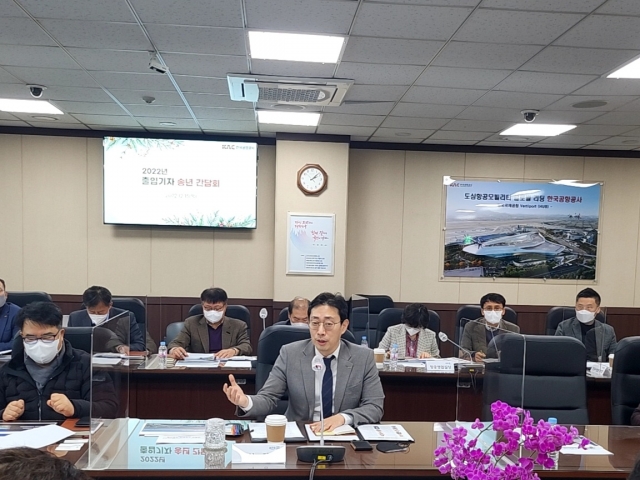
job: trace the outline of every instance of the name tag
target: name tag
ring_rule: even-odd
[[[590,371],[591,376],[596,377],[610,377],[611,375],[611,371],[609,365],[606,363],[600,363],[593,365]]]
[[[441,361],[435,360],[437,361],[430,361],[426,362],[426,372],[433,373],[455,373],[454,363],[450,361]]]

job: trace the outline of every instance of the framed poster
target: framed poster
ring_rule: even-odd
[[[443,277],[535,278],[544,279],[593,280],[596,276],[596,266],[602,183],[581,183],[571,180],[548,182],[518,182],[502,181],[450,180],[445,182],[446,199]]]
[[[294,213],[289,212],[288,216],[287,239],[287,274],[316,275],[334,275],[335,222],[335,214],[316,214]]]

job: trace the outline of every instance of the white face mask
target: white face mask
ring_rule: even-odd
[[[108,319],[109,313],[102,315],[93,314],[89,314],[89,316],[92,322],[97,326],[105,322]]]
[[[407,332],[410,336],[416,335],[421,330],[418,328],[416,328],[405,326],[405,328]]]
[[[223,316],[223,312],[222,311],[210,310],[209,311],[205,310],[203,313],[205,318],[209,323],[216,324],[220,322]]]
[[[7,299],[6,295],[0,295],[0,308],[2,308],[5,304]]]
[[[502,312],[500,311],[484,311],[484,317],[489,324],[494,325],[498,325],[502,317]]]
[[[585,324],[589,323],[594,320],[596,314],[587,310],[578,310],[580,311],[576,311],[576,317],[581,323]]]
[[[49,364],[56,356],[58,352],[59,342],[55,341],[50,343],[46,343],[39,340],[32,344],[24,343],[25,352],[29,357],[37,363],[43,365]]]

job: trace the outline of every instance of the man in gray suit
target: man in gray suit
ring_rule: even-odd
[[[244,321],[225,316],[228,298],[226,292],[220,288],[208,288],[201,293],[201,299],[203,310],[203,314],[192,316],[186,319],[182,330],[174,340],[168,344],[169,357],[180,360],[188,356],[188,352],[197,353],[215,353],[216,358],[228,358],[239,355],[251,355],[252,351],[247,331],[247,325]]]
[[[229,377],[230,384],[225,384],[223,390],[230,402],[238,407],[239,416],[265,416],[272,411],[283,394],[288,391],[289,400],[286,415],[289,421],[314,421],[310,428],[317,434],[320,430],[320,403],[323,407],[325,431],[330,431],[346,423],[352,425],[377,423],[382,419],[384,395],[372,351],[340,339],[348,327],[348,304],[342,296],[323,292],[311,302],[309,308],[309,325],[311,338],[283,346],[266,383],[256,395],[246,396],[231,374]],[[326,367],[322,378],[317,378],[311,364],[316,356],[321,357]]]
[[[593,288],[586,288],[578,293],[576,299],[576,316],[560,322],[556,330],[555,335],[566,336],[571,336],[581,341],[586,346],[588,359],[590,361],[604,362],[608,361],[608,355],[614,353],[617,345],[616,337],[614,329],[609,325],[596,320],[596,316],[600,311],[601,297]]]

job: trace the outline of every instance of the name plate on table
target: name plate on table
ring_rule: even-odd
[[[450,361],[442,360],[436,360],[432,361],[426,362],[426,372],[431,373],[455,373],[454,362]]]
[[[590,375],[593,377],[600,377],[598,378],[607,377],[611,377],[611,371],[610,367],[608,363],[594,363],[590,370]]]

